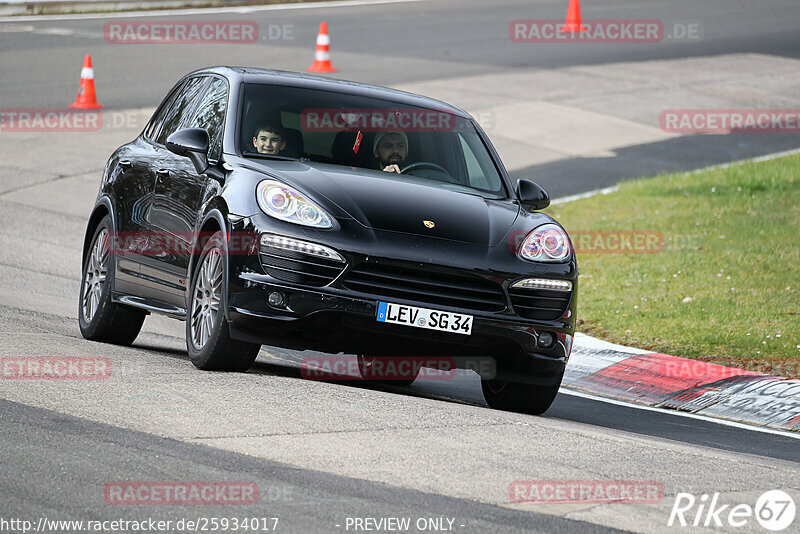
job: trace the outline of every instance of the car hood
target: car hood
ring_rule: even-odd
[[[319,201],[325,200],[334,204],[358,222],[368,228],[451,240],[485,246],[496,246],[510,230],[519,213],[519,205],[507,200],[494,200],[457,190],[448,189],[443,184],[391,173],[329,164],[270,161],[264,165],[268,172],[294,186]]]

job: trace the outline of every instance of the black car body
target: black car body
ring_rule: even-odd
[[[193,72],[178,82],[138,138],[117,150],[109,159],[86,234],[79,317],[85,338],[131,344],[148,312],[187,320],[187,347],[194,363],[202,368],[247,370],[261,345],[380,357],[426,356],[491,357],[496,364],[493,376],[482,376],[486,398],[491,406],[541,413],[552,403],[569,356],[576,319],[577,263],[566,234],[550,216],[534,211],[548,206],[548,196],[530,180],[513,185],[486,135],[467,113],[446,103],[394,90],[300,74],[244,68],[216,67]],[[403,175],[379,170],[372,148],[379,133],[363,127],[355,115],[379,106],[385,118],[400,117],[404,111],[444,114],[446,124],[407,124],[408,161],[424,161]],[[279,156],[254,153],[250,138],[255,124],[279,122],[288,147]],[[307,111],[320,103],[356,121],[309,131]],[[422,308],[429,328],[378,321],[380,304],[396,315]],[[431,324],[446,317],[448,330],[434,329]],[[553,259],[540,251],[546,245],[557,251]],[[522,247],[537,256],[520,257]]]

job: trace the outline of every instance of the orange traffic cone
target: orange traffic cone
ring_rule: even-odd
[[[337,72],[337,69],[332,66],[330,59],[330,53],[329,51],[330,41],[326,22],[321,22],[316,43],[315,59],[312,65],[306,70],[309,72],[318,72],[322,73]]]
[[[80,86],[76,100],[69,108],[86,109],[98,109],[105,107],[99,104],[96,97],[94,81],[94,72],[92,66],[91,56],[86,54],[81,72]]]
[[[559,31],[566,32],[581,32],[588,31],[587,27],[581,24],[581,17],[579,0],[570,0],[569,2],[567,16],[564,24],[559,29]]]

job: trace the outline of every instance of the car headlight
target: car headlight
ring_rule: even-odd
[[[539,226],[532,231],[528,235],[522,243],[517,253],[520,258],[531,261],[546,262],[564,262],[569,258],[572,251],[571,243],[565,231],[560,226],[550,223]]]
[[[332,217],[319,207],[309,200],[305,196],[295,189],[275,180],[264,180],[258,184],[256,192],[257,200],[260,207],[266,214],[281,220],[297,224],[319,228],[333,228]]]

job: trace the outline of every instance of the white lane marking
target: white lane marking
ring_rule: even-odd
[[[637,409],[646,411],[657,412],[663,414],[689,418],[752,431],[776,435],[800,440],[800,433],[796,433],[752,425],[724,419],[675,410],[671,410],[636,404],[586,393],[562,387],[559,391],[559,394],[565,394],[614,405]]]
[[[685,172],[686,175],[723,169],[750,163],[755,163],[767,161],[800,153],[800,149],[793,149],[785,151],[778,152],[752,158],[737,160],[731,162],[713,165]],[[551,200],[551,204],[565,203],[591,197],[600,194],[606,195],[617,191],[620,187],[617,185],[596,190],[558,198]]]
[[[73,35],[77,32],[73,29],[61,28],[47,28],[37,29],[32,33],[48,35],[69,36]]]
[[[775,159],[800,153],[800,149],[790,149],[790,150],[769,154],[752,158],[744,159],[726,163],[717,164],[687,172],[686,174],[695,174],[703,172],[724,169],[749,163],[754,163],[768,161]]]
[[[6,24],[0,26],[0,33],[12,33],[31,32],[35,30],[34,26],[30,25],[22,25]]]
[[[291,4],[277,4],[258,6],[182,9],[107,13],[68,14],[60,15],[14,16],[0,17],[0,22],[29,22],[59,20],[90,20],[120,18],[133,18],[179,16],[214,14],[243,14],[268,11],[276,11],[306,9],[375,5],[427,1],[425,0],[340,0],[327,2],[314,2]]]
[[[620,187],[615,185],[615,186],[608,187],[591,191],[567,196],[551,200],[551,204],[564,203],[571,202],[582,199],[591,197],[599,194],[606,195],[617,191]]]
[[[629,347],[608,342],[577,331],[575,335],[573,348],[578,347],[587,351],[611,351],[627,353],[632,356],[642,354],[652,354],[653,351]]]

